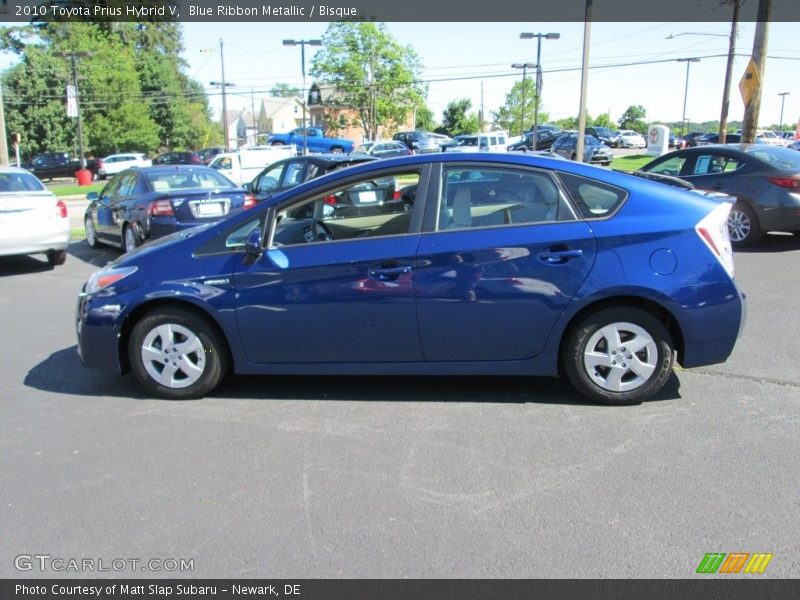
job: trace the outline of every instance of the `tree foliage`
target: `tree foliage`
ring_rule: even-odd
[[[631,105],[628,108],[620,118],[619,123],[621,129],[628,129],[636,131],[639,133],[646,133],[647,124],[645,120],[646,116],[646,110],[640,105]]]
[[[410,46],[403,46],[392,37],[383,23],[367,22],[337,22],[330,24],[322,38],[323,48],[313,57],[311,74],[321,82],[334,88],[335,92],[322,99],[324,103],[351,108],[358,114],[353,125],[362,126],[368,139],[376,139],[380,128],[393,130],[404,124],[414,106],[420,106],[426,93],[425,87],[418,82],[421,66],[418,56]]]
[[[19,131],[24,136],[22,145],[27,155],[46,150],[67,150],[77,153],[76,119],[67,117],[65,107],[67,83],[71,83],[71,52],[80,53],[76,60],[85,148],[89,154],[102,155],[119,151],[155,152],[160,148],[197,148],[210,135],[210,112],[202,87],[184,75],[185,63],[179,58],[182,48],[180,24],[171,23],[150,23],[72,22],[68,23],[43,23],[6,29],[0,33],[0,48],[17,54],[20,60],[3,74],[8,131]]]
[[[477,113],[467,114],[472,106],[471,100],[467,98],[451,101],[443,111],[442,120],[442,128],[445,134],[451,136],[474,133],[478,132],[479,126]]]
[[[275,97],[282,98],[301,97],[302,93],[301,89],[285,83],[277,83],[270,88],[269,95]]]
[[[535,115],[536,89],[534,78],[528,77],[523,81],[515,82],[510,91],[506,96],[504,105],[496,112],[492,112],[494,126],[507,131],[512,135],[520,135],[532,127]],[[539,124],[547,122],[548,115],[542,112],[540,104],[539,108],[538,119]]]

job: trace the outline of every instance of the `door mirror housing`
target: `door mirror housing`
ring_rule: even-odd
[[[260,257],[263,252],[262,233],[260,228],[255,228],[247,236],[245,242],[245,248],[246,254],[252,257]]]
[[[97,200],[99,196],[97,192],[93,191],[86,194],[86,199],[92,202]]]

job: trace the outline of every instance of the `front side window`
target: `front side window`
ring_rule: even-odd
[[[738,167],[739,163],[736,159],[720,155],[700,155],[697,156],[692,174],[697,175],[715,174],[733,171]]]
[[[261,192],[272,191],[278,189],[284,167],[284,165],[280,164],[271,168],[257,177],[253,184],[253,188],[255,192]]]
[[[277,213],[273,226],[272,244],[286,246],[310,243],[369,238],[409,233],[416,192],[420,177],[419,170],[384,175],[371,174],[361,181],[353,182],[319,195],[286,206]]]
[[[547,173],[527,170],[477,167],[453,167],[443,169],[439,205],[437,231],[547,222],[557,221],[560,212],[565,215],[565,206],[557,186]]]

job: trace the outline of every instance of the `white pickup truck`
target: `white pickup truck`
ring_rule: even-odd
[[[296,148],[293,144],[286,146],[257,146],[243,147],[235,152],[221,153],[216,156],[209,166],[232,181],[237,185],[241,186],[252,181],[264,168],[280,160],[297,156]]]

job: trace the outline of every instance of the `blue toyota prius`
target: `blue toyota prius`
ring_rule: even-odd
[[[566,376],[578,391],[592,400],[613,404],[638,403],[661,390],[676,360],[686,368],[722,362],[730,355],[744,322],[744,299],[734,282],[732,253],[726,225],[730,204],[692,192],[583,164],[526,155],[442,153],[398,158],[346,168],[287,191],[236,216],[149,242],[92,275],[80,294],[77,321],[80,356],[87,367],[118,373],[131,372],[150,393],[170,399],[200,398],[213,390],[229,370],[239,374],[377,374]]]

